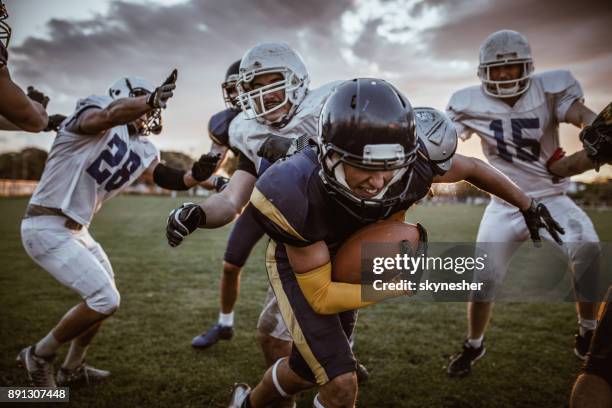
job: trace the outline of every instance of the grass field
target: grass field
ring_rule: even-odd
[[[122,300],[121,310],[106,322],[89,351],[88,360],[92,365],[111,370],[114,376],[106,383],[87,388],[79,387],[71,389],[71,405],[83,407],[224,407],[233,382],[257,383],[264,369],[263,359],[255,341],[255,326],[265,294],[267,279],[263,265],[264,241],[260,242],[243,273],[241,294],[236,311],[236,335],[231,342],[223,342],[203,353],[190,348],[191,338],[216,320],[218,309],[218,285],[222,256],[229,229],[199,231],[178,249],[168,248],[164,234],[165,220],[169,210],[181,203],[182,199],[123,196],[108,203],[97,216],[91,228],[92,235],[103,245],[113,264]],[[572,351],[576,317],[573,304],[527,304],[507,303],[496,306],[491,328],[487,334],[488,351],[468,379],[449,379],[444,372],[448,356],[459,348],[466,329],[465,303],[416,303],[389,301],[361,311],[356,331],[356,355],[371,371],[371,380],[360,390],[359,407],[566,407],[571,385],[580,366]],[[25,373],[15,365],[15,358],[20,349],[42,337],[79,298],[30,261],[21,246],[19,224],[27,201],[23,199],[1,199],[0,204],[0,337],[0,386],[26,385]],[[420,207],[413,210],[409,218],[427,225],[431,241],[470,241],[474,239],[483,207],[446,205],[437,207]],[[603,242],[612,240],[612,212],[589,212]],[[311,407],[312,394],[304,394],[298,406]]]

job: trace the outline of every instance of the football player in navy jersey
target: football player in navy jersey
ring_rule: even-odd
[[[16,84],[12,80],[7,66],[8,62],[8,53],[7,49],[11,35],[11,26],[5,21],[8,17],[6,6],[0,0],[0,96],[0,130],[22,130],[32,132],[38,132],[44,130],[55,130],[65,116],[61,115],[52,115],[51,124],[45,109],[49,98],[32,87],[28,87],[27,94]]]
[[[273,241],[268,245],[266,267],[283,317],[294,339],[291,357],[279,359],[264,375],[263,379],[252,391],[244,383],[235,386],[230,407],[264,407],[316,385],[320,387],[314,402],[315,407],[354,407],[357,395],[357,385],[355,360],[349,343],[356,318],[356,309],[372,304],[361,300],[361,285],[331,282],[331,259],[338,246],[357,230],[375,221],[403,212],[426,195],[433,182],[447,183],[466,180],[478,187],[500,197],[521,210],[535,240],[539,239],[538,229],[544,227],[554,236],[561,231],[544,206],[533,201],[503,174],[478,159],[453,154],[456,146],[456,133],[450,121],[439,111],[420,107],[417,112],[439,136],[419,139],[415,131],[415,111],[402,93],[383,80],[365,78],[348,81],[339,86],[327,100],[321,112],[318,141],[315,149],[309,148],[273,165],[258,179],[248,207]],[[387,295],[396,297],[404,292],[397,291]]]
[[[227,243],[224,257],[220,288],[220,309],[218,321],[212,328],[193,338],[191,345],[196,348],[205,349],[213,345],[220,340],[230,340],[233,336],[234,308],[239,292],[240,273],[253,247],[263,235],[261,228],[248,216],[240,216],[234,225]],[[228,150],[231,149],[240,154],[238,150],[231,147],[229,133],[230,122],[242,111],[237,106],[236,98],[238,94],[236,87],[240,64],[240,59],[229,67],[226,73],[225,80],[221,85],[223,97],[227,108],[213,116],[208,123],[209,135],[213,143],[209,155],[218,159],[220,163]]]

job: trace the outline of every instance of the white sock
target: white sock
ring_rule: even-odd
[[[593,319],[585,319],[580,316],[578,318],[579,332],[580,336],[584,336],[587,331],[595,330],[597,326],[597,320]]]
[[[79,366],[82,362],[84,358],[88,348],[88,346],[84,346],[79,345],[76,341],[72,341],[67,355],[62,367],[69,370],[73,370]]]
[[[483,335],[476,339],[468,339],[467,341],[470,346],[474,348],[480,348],[482,344],[484,337],[484,335]]]
[[[218,323],[223,326],[233,326],[234,322],[234,313],[233,311],[227,314],[220,312],[219,315]]]
[[[34,352],[37,356],[44,357],[48,357],[54,355],[61,346],[63,344],[56,340],[51,331],[48,334],[35,345]]]

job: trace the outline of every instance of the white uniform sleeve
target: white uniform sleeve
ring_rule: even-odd
[[[564,70],[556,70],[543,73],[542,79],[545,93],[554,95],[555,111],[556,116],[559,122],[565,122],[566,113],[573,103],[577,100],[583,100],[583,91],[578,81],[573,76],[570,71]]]
[[[461,94],[457,93],[452,95],[450,100],[446,108],[446,113],[449,118],[453,123],[457,132],[459,138],[464,141],[470,138],[473,133],[471,129],[463,124],[462,120],[467,116],[463,111],[462,106],[465,105],[460,102]]]
[[[83,112],[91,108],[97,108],[102,109],[109,105],[112,101],[111,97],[104,96],[100,96],[92,95],[85,98],[78,100],[73,114],[69,116],[69,118],[63,122],[60,129],[64,129],[74,131],[73,127],[75,123]],[[72,132],[68,133],[77,134]]]

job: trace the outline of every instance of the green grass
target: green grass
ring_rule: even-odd
[[[255,326],[267,286],[267,279],[263,265],[263,240],[256,248],[242,276],[242,289],[236,312],[236,335],[231,342],[223,342],[204,352],[193,351],[189,344],[192,337],[215,321],[218,313],[218,285],[224,246],[229,229],[199,231],[178,249],[170,249],[165,242],[164,227],[168,211],[178,205],[183,199],[122,196],[108,203],[97,216],[91,229],[93,236],[103,245],[113,264],[123,304],[117,314],[106,322],[92,345],[88,357],[89,363],[114,372],[109,382],[89,388],[78,387],[71,390],[71,405],[85,407],[224,407],[232,384],[238,381],[256,384],[264,369],[263,359],[255,341]],[[359,406],[373,407],[561,407],[566,405],[572,383],[580,367],[572,352],[576,316],[572,304],[497,304],[487,337],[488,352],[469,378],[458,380],[448,378],[444,372],[448,355],[458,350],[466,329],[464,303],[416,303],[392,301],[362,310],[356,330],[356,354],[371,372],[371,381],[360,389]],[[30,261],[21,246],[18,226],[26,204],[25,199],[2,199],[0,229],[0,386],[26,385],[25,373],[16,367],[14,359],[20,349],[42,337],[79,298]],[[472,241],[484,207],[445,205],[436,207],[419,207],[410,212],[409,219],[427,225],[431,241]],[[589,212],[603,242],[612,240],[612,212]],[[311,394],[306,394],[298,403],[305,408],[311,406]]]

